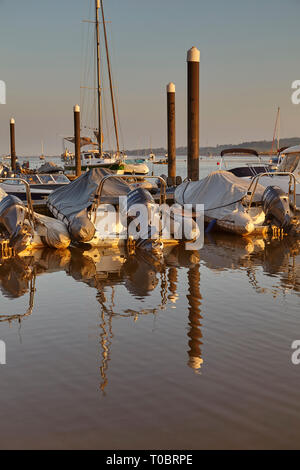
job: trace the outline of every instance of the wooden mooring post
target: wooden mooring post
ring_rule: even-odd
[[[74,133],[75,153],[75,161],[76,175],[78,178],[81,174],[81,156],[80,135],[80,106],[75,104],[74,109]]]
[[[176,175],[176,128],[175,105],[175,87],[174,83],[169,83],[167,86],[167,118],[168,140],[168,177],[172,180],[172,184],[175,185]]]
[[[11,163],[11,169],[14,173],[16,170],[16,158],[15,139],[15,119],[13,118],[11,118],[10,123],[10,143]]]
[[[190,180],[195,181],[199,180],[199,80],[200,58],[200,52],[196,47],[192,47],[187,53],[188,73],[188,94],[187,98],[188,118],[188,154],[187,158],[188,168],[188,173],[187,175]]]

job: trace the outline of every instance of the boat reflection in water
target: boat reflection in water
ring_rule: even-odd
[[[136,322],[140,316],[151,314],[155,316],[160,311],[165,309],[168,301],[174,305],[178,298],[177,289],[178,267],[188,267],[199,270],[199,266],[194,263],[199,261],[198,253],[181,250],[176,246],[164,250],[164,258],[160,259],[149,257],[144,252],[136,251],[132,254],[114,250],[109,251],[96,248],[88,251],[71,250],[72,256],[67,273],[78,281],[84,282],[90,286],[97,289],[97,298],[101,306],[100,321],[100,340],[102,351],[100,370],[102,380],[99,389],[104,393],[108,380],[107,376],[108,364],[111,358],[110,354],[113,338],[113,318],[131,318]],[[120,313],[114,301],[114,287],[119,284],[123,284],[131,295],[137,299],[143,299],[151,294],[155,289],[159,289],[160,295],[160,303],[152,308],[135,310],[130,308],[125,309]],[[190,345],[191,351],[191,362],[195,369],[201,358],[195,355],[202,356],[198,346],[198,338],[202,336],[198,329],[199,325],[195,319],[198,314],[197,300],[193,300],[198,294],[200,288],[196,286],[200,279],[196,276],[195,281],[191,280],[192,290],[192,295],[190,307],[191,323]],[[108,296],[107,287],[111,287],[111,295]],[[193,310],[194,306],[197,310],[194,318]]]
[[[108,378],[107,374],[113,337],[113,320],[119,318],[130,318],[136,321],[143,315],[151,315],[156,316],[158,312],[175,306],[181,293],[181,301],[186,297],[188,305],[188,366],[198,373],[203,365],[202,349],[202,330],[203,312],[201,311],[202,297],[200,289],[200,272],[204,267],[215,272],[222,272],[228,270],[242,270],[246,273],[250,283],[258,293],[270,293],[275,297],[279,292],[291,290],[300,293],[300,241],[286,239],[282,240],[243,239],[229,235],[216,233],[207,238],[203,248],[198,252],[187,251],[178,246],[165,248],[163,259],[159,260],[145,257],[145,253],[116,250],[103,250],[95,248],[89,250],[69,249],[60,251],[47,249],[33,251],[26,256],[0,260],[0,288],[3,295],[11,300],[29,294],[28,306],[24,313],[19,312],[13,315],[7,315],[1,311],[0,321],[20,321],[32,314],[37,276],[62,271],[78,282],[82,282],[95,289],[97,298],[100,305],[99,337],[102,351],[100,368],[101,378],[100,390],[104,393]],[[119,285],[124,286],[133,298],[142,300],[156,291],[160,294],[154,306],[137,310],[120,306],[115,300],[115,288]],[[257,273],[262,269],[267,276],[276,277],[276,285],[270,287],[260,284]],[[185,289],[185,279],[188,287]]]
[[[71,255],[70,250],[53,250],[47,248],[40,250],[35,250],[26,256],[3,259],[0,258],[0,289],[5,298],[12,299],[17,299],[29,293],[29,304],[27,310],[23,313],[16,313],[11,315],[5,314],[0,314],[0,322],[6,321],[8,322],[17,321],[20,323],[22,319],[31,315],[34,305],[34,296],[36,288],[36,277],[42,274],[63,271],[70,261]]]
[[[235,270],[245,270],[249,279],[250,283],[258,293],[271,293],[276,296],[280,290],[286,292],[290,290],[296,292],[300,292],[300,240],[287,237],[281,240],[277,239],[268,240],[262,239],[239,238],[229,235],[215,233],[205,240],[205,244],[200,253],[202,261],[206,267],[214,271]],[[262,268],[265,274],[271,277],[275,276],[279,281],[271,289],[259,284],[257,277],[258,268]]]

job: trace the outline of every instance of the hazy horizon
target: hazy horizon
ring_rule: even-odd
[[[166,84],[172,80],[176,86],[177,147],[186,147],[186,51],[194,45],[201,50],[200,147],[254,140],[272,140],[277,107],[281,107],[281,138],[300,135],[298,128],[300,107],[291,103],[291,83],[300,78],[298,62],[298,19],[300,11],[300,2],[293,0],[256,0],[248,2],[213,0],[209,2],[190,0],[184,3],[178,0],[151,0],[103,0],[108,26],[114,78],[117,89],[119,114],[122,128],[122,143],[126,149],[148,148],[151,144],[153,148],[166,147]],[[69,0],[41,2],[35,0],[17,1],[0,0],[0,23],[1,31],[0,54],[0,80],[5,81],[7,88],[7,105],[0,105],[0,155],[9,151],[9,119],[13,116],[16,121],[16,141],[18,155],[39,155],[43,139],[46,154],[57,154],[62,152],[62,135],[73,135],[72,105],[80,102],[80,88],[87,56],[82,53],[89,26],[81,20],[92,18],[94,0]]]

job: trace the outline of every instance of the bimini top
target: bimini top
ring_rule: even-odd
[[[289,147],[282,150],[281,151],[280,153],[284,155],[300,153],[300,145],[296,145],[296,146]]]
[[[221,157],[225,156],[226,155],[242,155],[240,154],[254,155],[258,157],[259,157],[259,155],[257,151],[253,149],[243,148],[229,148],[221,151]]]

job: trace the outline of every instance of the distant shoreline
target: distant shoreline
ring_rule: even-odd
[[[238,144],[224,144],[213,147],[200,147],[199,156],[220,156],[221,151],[227,148],[248,148],[256,150],[261,156],[276,155],[276,145],[275,150],[271,154],[272,141],[253,141],[249,142],[245,142]],[[150,153],[154,153],[158,157],[164,157],[167,152],[167,149],[161,147],[151,149],[149,148],[126,150],[125,151],[128,156],[137,156],[141,158],[149,156]],[[280,142],[280,147],[289,147],[297,145],[300,145],[300,137],[294,137],[290,138],[283,138]],[[178,147],[176,150],[176,156],[187,156],[187,147]],[[19,158],[39,158],[39,155],[25,155],[19,154]],[[47,154],[46,158],[56,158],[61,156],[57,155],[48,156]]]

